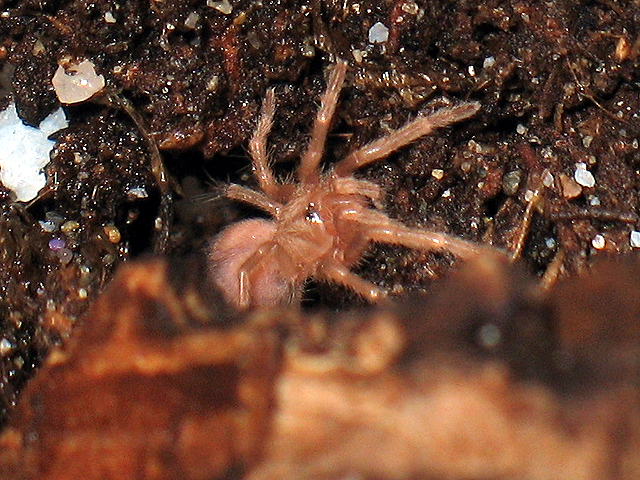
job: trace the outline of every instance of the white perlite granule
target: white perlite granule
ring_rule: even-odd
[[[59,101],[63,104],[73,104],[83,102],[89,99],[105,87],[105,79],[103,75],[98,75],[95,70],[95,66],[90,60],[84,60],[78,63],[73,63],[67,59],[63,61],[64,65],[61,64],[55,73],[52,79],[52,84]]]
[[[32,200],[46,184],[46,178],[43,170],[50,160],[50,152],[55,142],[46,138],[59,129],[66,128],[68,124],[64,113],[61,108],[55,111],[43,120],[37,128],[24,124],[17,114],[15,105],[12,101],[9,106],[0,113],[0,182],[7,188],[15,192],[17,201],[26,202]]]
[[[581,162],[576,164],[576,169],[574,173],[574,178],[576,182],[580,185],[584,187],[591,188],[595,186],[595,179],[592,173],[587,170],[585,163]]]
[[[592,239],[591,243],[593,247],[594,248],[600,250],[604,248],[606,244],[605,238],[602,235],[598,234]]]
[[[377,22],[369,29],[368,36],[369,43],[383,43],[387,42],[389,35],[389,30],[383,23]]]

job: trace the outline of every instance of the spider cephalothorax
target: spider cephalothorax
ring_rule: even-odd
[[[397,244],[417,249],[444,251],[463,258],[478,254],[480,246],[444,233],[407,227],[378,209],[384,192],[375,184],[352,176],[357,169],[384,157],[436,129],[469,118],[480,109],[478,102],[466,102],[440,109],[428,116],[420,116],[394,131],[352,152],[325,173],[319,167],[327,135],[347,69],[346,63],[338,62],[332,71],[313,128],[308,147],[302,156],[296,172],[297,183],[279,183],[269,168],[266,141],[272,126],[275,109],[275,94],[273,89],[268,90],[256,129],[251,139],[249,148],[260,191],[235,184],[228,185],[225,190],[226,197],[256,206],[270,215],[272,219],[248,219],[229,226],[212,241],[209,248],[210,274],[229,302],[240,308],[274,305],[299,298],[305,281],[312,278],[336,282],[346,286],[371,301],[375,301],[385,294],[377,286],[352,273],[349,268],[358,261],[371,242]]]

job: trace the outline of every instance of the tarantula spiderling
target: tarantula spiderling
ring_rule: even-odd
[[[332,70],[313,125],[309,143],[296,170],[297,183],[277,181],[269,167],[267,151],[267,138],[272,127],[276,104],[274,89],[268,89],[257,125],[249,144],[249,151],[260,192],[234,183],[225,188],[224,195],[231,199],[253,205],[269,214],[273,219],[247,219],[227,227],[208,246],[209,270],[212,279],[228,301],[240,309],[259,306],[269,306],[300,299],[304,283],[309,278],[338,282],[373,302],[385,295],[381,289],[351,272],[349,267],[357,263],[371,242],[397,244],[416,249],[449,252],[464,259],[477,255],[484,247],[444,233],[407,227],[378,209],[383,196],[381,188],[372,182],[356,178],[352,175],[357,169],[387,156],[394,151],[439,128],[472,117],[480,108],[479,102],[466,102],[440,109],[429,115],[419,116],[398,129],[350,153],[327,171],[322,172],[319,167],[329,129],[347,69],[347,63],[338,62]]]

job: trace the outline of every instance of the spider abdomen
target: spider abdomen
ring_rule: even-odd
[[[274,221],[262,219],[248,219],[228,227],[219,234],[208,249],[211,279],[229,302],[239,307],[279,304],[290,299],[296,290],[291,278],[291,267],[286,257],[274,241],[277,228]]]

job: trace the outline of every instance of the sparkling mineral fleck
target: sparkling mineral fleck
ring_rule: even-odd
[[[66,248],[62,248],[57,252],[57,256],[59,257],[61,263],[65,265],[69,263],[73,258],[73,253],[70,249]]]
[[[514,170],[504,175],[502,183],[503,190],[506,195],[514,195],[517,191],[520,185],[522,175],[520,170]]]
[[[489,68],[496,64],[494,63],[496,62],[495,57],[491,56],[487,57],[483,60],[483,68]]]
[[[46,221],[39,221],[40,226],[44,232],[46,232],[50,233],[56,230],[56,226],[52,221],[48,221],[44,220]]]
[[[108,225],[104,226],[104,231],[107,236],[108,240],[112,243],[118,243],[121,239],[121,235],[119,230],[116,226],[112,225]]]
[[[127,196],[132,199],[139,199],[148,198],[148,193],[144,187],[131,187],[127,192]]]
[[[444,171],[441,169],[433,169],[431,173],[431,174],[435,179],[440,180],[442,179],[444,175]]]
[[[580,185],[584,187],[591,188],[595,185],[595,179],[591,172],[586,169],[586,164],[582,162],[576,164],[576,169],[574,173],[574,178],[576,182]]]
[[[418,13],[419,9],[418,5],[414,2],[413,1],[403,2],[402,8],[403,11],[409,14],[415,15]]]
[[[604,248],[605,246],[605,239],[602,235],[598,234],[592,239],[591,243],[593,247],[594,248],[599,250]]]
[[[0,355],[4,356],[5,355],[11,351],[14,347],[12,343],[8,340],[8,339],[4,338],[0,341]]]
[[[226,15],[231,14],[233,10],[232,6],[228,0],[214,1],[216,0],[207,0],[207,6],[215,9]]]
[[[368,36],[369,43],[383,43],[387,42],[389,34],[389,30],[382,22],[377,22],[369,29]]]
[[[534,191],[529,189],[525,191],[524,198],[526,202],[528,202],[532,201],[535,197],[537,193],[537,192]]]
[[[219,83],[219,79],[218,75],[213,75],[209,80],[207,83],[206,89],[209,91],[214,92],[216,91]]]
[[[197,27],[200,18],[199,14],[195,12],[191,12],[187,17],[184,23],[184,24],[187,28],[194,29]]]
[[[78,222],[73,220],[70,220],[61,225],[61,231],[64,233],[70,233],[79,228],[79,224]]]
[[[58,251],[65,247],[66,246],[66,242],[62,239],[58,238],[52,238],[48,243],[49,248],[54,251]]]

